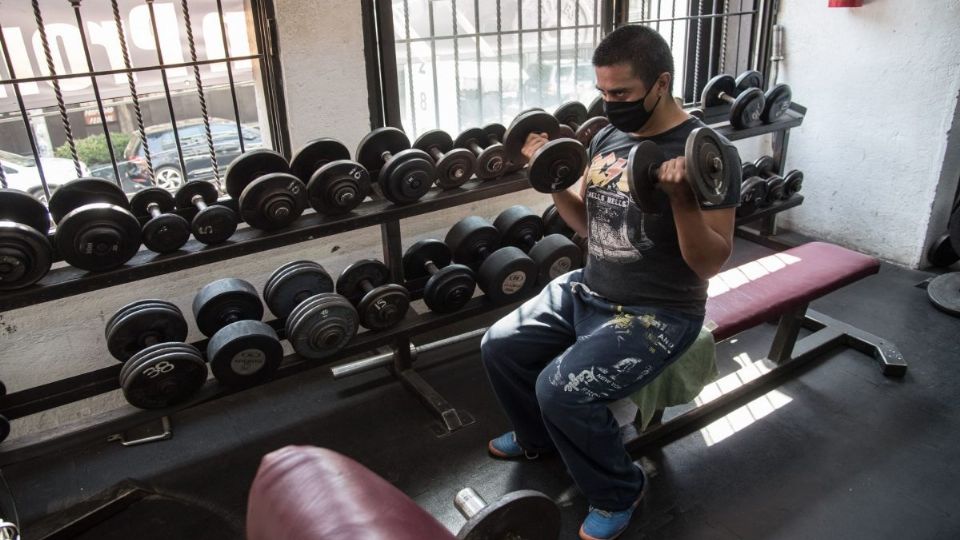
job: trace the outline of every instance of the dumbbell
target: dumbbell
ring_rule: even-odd
[[[781,118],[791,106],[792,102],[792,92],[790,86],[785,84],[779,83],[765,93],[765,104],[760,116],[761,120],[765,123],[769,124],[775,122]]]
[[[290,164],[291,172],[301,180],[306,187],[309,204],[319,213],[326,215],[341,215],[352,211],[369,195],[371,188],[370,174],[364,166],[352,160],[348,149],[338,140],[327,138],[319,138],[308,142],[295,153]]]
[[[244,385],[259,382],[268,378],[277,368],[282,360],[283,348],[274,329],[260,320],[263,315],[263,306],[254,286],[243,280],[228,277],[205,285],[193,299],[192,310],[199,329],[203,334],[209,337],[206,354],[212,372],[219,381],[227,385]]]
[[[36,199],[27,193],[12,189],[2,189],[0,193],[0,291],[20,289],[32,285],[41,279],[50,270],[53,259],[53,249],[47,237],[50,227],[50,220],[47,209]]]
[[[444,242],[433,239],[419,241],[410,246],[404,254],[402,260],[405,279],[409,281],[428,278],[423,290],[423,299],[430,310],[437,313],[450,313],[459,310],[472,298],[476,285],[475,273],[468,267],[461,264],[452,264],[452,254],[449,247]]]
[[[741,181],[741,163],[736,147],[709,127],[698,127],[691,131],[685,145],[685,156],[686,177],[701,205],[710,206],[722,203],[732,185]],[[627,165],[626,174],[631,197],[644,213],[658,214],[662,212],[662,199],[657,196],[655,189],[657,185],[660,165],[667,160],[662,150],[652,141],[647,140],[639,143],[630,152]]]
[[[244,153],[233,160],[227,168],[225,177],[226,189],[229,195],[238,202],[241,218],[253,228],[269,231],[283,228],[290,225],[302,214],[308,203],[306,187],[300,179],[290,173],[290,168],[286,160],[281,154],[269,149],[256,149]]]
[[[443,190],[454,189],[459,187],[469,180],[477,166],[477,157],[469,148],[455,147],[453,139],[443,130],[435,129],[423,133],[414,143],[413,147],[429,154],[434,159],[437,177],[437,185]]]
[[[398,205],[412,203],[420,199],[428,192],[436,177],[436,171],[431,156],[422,150],[411,148],[409,140],[402,130],[391,127],[383,127],[370,132],[360,141],[356,154],[356,161],[365,167],[371,175],[377,177],[377,183],[386,199]]]
[[[576,139],[584,146],[588,146],[596,134],[609,124],[609,120],[603,116],[590,117],[587,109],[582,103],[575,101],[570,101],[559,106],[554,113],[561,126],[561,137],[566,137]]]
[[[141,231],[143,243],[148,249],[157,253],[169,253],[179,250],[189,239],[191,228],[186,219],[172,212],[175,207],[174,197],[167,190],[157,187],[145,189],[135,194],[130,201],[131,210],[136,217],[148,219]]]
[[[131,212],[129,201],[120,187],[115,182],[94,178],[81,178],[63,185],[54,192],[49,201],[50,213],[57,225],[54,241],[58,252],[68,264],[88,271],[105,271],[121,266],[136,254],[141,244],[141,228],[138,220]]]
[[[533,111],[517,117],[504,136],[504,144],[507,160],[517,165],[524,163],[524,158],[521,151],[530,133],[545,133],[550,140],[538,150],[530,160],[528,175],[532,187],[538,191],[548,193],[563,191],[577,182],[583,174],[587,160],[585,147],[577,140],[566,138],[559,138],[560,125],[555,117],[543,111]]]
[[[588,108],[588,118],[601,117],[606,117],[604,106],[604,101],[602,96],[596,96],[591,102]]]
[[[183,343],[188,334],[187,323],[180,309],[172,303],[157,299],[139,300],[125,305],[110,317],[105,326],[105,336],[109,353],[124,364],[119,375],[120,386],[127,401],[137,407],[146,409],[167,407],[184,401],[201,388],[207,377],[207,367],[199,351],[195,347]]]
[[[541,215],[544,227],[543,235],[548,236],[554,234],[558,234],[571,239],[576,233],[563,219],[555,205],[551,204],[544,211]]]
[[[493,225],[500,231],[503,244],[520,248],[536,263],[539,269],[538,284],[542,286],[559,276],[582,266],[582,250],[568,238],[560,234],[544,235],[545,225],[541,217],[525,206],[514,205],[501,212],[494,221]]]
[[[464,148],[476,156],[476,164],[475,171],[478,178],[484,180],[495,178],[503,174],[505,169],[504,149],[500,141],[505,132],[503,126],[496,124],[491,124],[483,128],[471,128],[458,135],[453,144],[459,148]]]
[[[509,493],[493,503],[487,504],[479,494],[471,488],[464,488],[457,493],[454,500],[454,505],[467,521],[456,536],[461,540],[478,540],[514,538],[528,540],[555,540],[559,538],[561,526],[561,515],[558,505],[545,494],[532,490],[521,490]]]
[[[401,285],[390,282],[390,271],[384,263],[369,258],[353,263],[343,270],[336,283],[336,291],[347,299],[356,307],[361,325],[371,330],[381,330],[392,327],[401,322],[408,311],[410,299],[408,290]]]
[[[300,260],[283,265],[273,272],[264,285],[263,296],[270,311],[280,319],[286,319],[286,337],[298,354],[306,358],[321,359],[334,354],[345,346],[357,332],[359,322],[356,310],[345,297],[335,293],[333,280],[323,267],[317,262]]]
[[[766,181],[756,176],[749,176],[742,181],[740,206],[736,210],[736,215],[740,217],[748,216],[754,213],[761,208],[768,205],[768,185]]]
[[[236,213],[229,207],[217,204],[219,193],[215,185],[205,181],[191,181],[183,185],[176,193],[174,198],[178,209],[190,212],[196,211],[191,220],[191,230],[194,236],[199,242],[209,245],[219,244],[228,240],[236,230],[238,225],[238,219]]]
[[[704,88],[702,95],[702,106],[706,108],[720,106],[726,103],[731,105],[730,116],[730,124],[736,129],[744,129],[762,124],[760,117],[765,105],[765,96],[761,88],[762,84],[762,75],[755,71],[747,71],[736,79],[730,75],[719,75],[711,79]]]
[[[450,247],[454,262],[465,265],[475,271],[478,285],[492,302],[499,304],[523,298],[535,288],[538,275],[537,264],[520,249],[512,246],[501,247],[501,235],[498,229],[486,220],[476,216],[469,216],[459,221],[447,232],[444,242]]]
[[[782,177],[775,173],[776,167],[776,161],[770,156],[762,156],[754,162],[757,176],[766,179],[768,184],[768,200],[771,201],[788,199],[801,190],[804,176],[802,172],[798,170],[792,170]]]

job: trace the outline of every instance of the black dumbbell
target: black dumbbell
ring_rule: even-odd
[[[765,96],[761,88],[762,84],[762,77],[759,72],[749,71],[743,74],[737,79],[730,75],[719,75],[710,80],[704,88],[702,95],[702,106],[706,108],[721,106],[725,104],[731,104],[730,115],[730,125],[736,129],[744,129],[762,124],[760,117],[765,105]]]
[[[167,190],[157,187],[145,189],[135,194],[130,201],[131,210],[137,218],[148,219],[142,229],[142,239],[144,246],[148,249],[157,253],[169,253],[179,250],[189,239],[191,228],[186,219],[172,212],[175,207],[174,197]]]
[[[183,185],[177,192],[174,198],[178,209],[189,212],[196,211],[191,220],[191,231],[196,239],[203,244],[211,245],[223,243],[229,239],[236,230],[238,225],[238,219],[236,213],[229,207],[217,204],[219,193],[215,185],[205,181],[191,181]]]
[[[732,144],[709,127],[700,127],[692,130],[686,142],[685,151],[686,176],[700,204],[706,206],[716,205],[722,203],[732,185],[741,181],[742,168],[738,152]],[[647,140],[639,143],[630,151],[626,172],[630,195],[643,212],[651,214],[661,214],[663,199],[657,197],[655,190],[657,185],[660,165],[667,160],[663,152],[654,142]]]
[[[428,308],[437,313],[450,313],[461,309],[473,296],[476,285],[475,273],[468,267],[461,264],[452,264],[452,254],[449,247],[444,242],[433,239],[417,241],[408,248],[403,257],[404,278],[409,281],[427,279],[423,292],[423,298]]]
[[[576,233],[563,219],[555,205],[551,204],[544,211],[541,216],[544,226],[544,235],[559,234],[568,238],[572,238]]]
[[[58,252],[68,264],[88,271],[105,271],[121,266],[136,254],[141,244],[141,230],[139,222],[132,213],[127,197],[116,183],[102,179],[92,178],[81,178],[65,184],[55,191],[49,201],[50,213],[57,225],[54,241]]]
[[[741,195],[740,206],[737,206],[736,215],[740,217],[745,217],[751,215],[761,208],[768,205],[768,186],[765,180],[756,176],[750,176],[743,180],[741,186]]]
[[[444,131],[436,129],[423,133],[415,142],[413,147],[427,153],[434,159],[437,177],[437,185],[444,190],[460,187],[473,175],[477,165],[477,157],[470,149],[459,147],[455,147],[453,139]]]
[[[516,118],[504,136],[504,144],[507,160],[515,165],[522,164],[525,160],[521,152],[528,136],[532,133],[545,133],[550,140],[537,151],[529,162],[528,176],[532,187],[538,191],[545,193],[563,191],[577,182],[583,174],[587,161],[585,148],[579,141],[568,138],[559,138],[560,126],[556,118],[548,113],[540,111],[533,111]]]
[[[767,180],[769,193],[767,198],[771,202],[778,200],[784,200],[788,199],[801,190],[804,176],[802,172],[798,170],[789,171],[786,175],[782,177],[775,173],[776,168],[776,161],[770,156],[762,156],[753,163],[756,175]]]
[[[765,93],[765,104],[760,117],[763,122],[769,124],[777,121],[786,114],[792,103],[792,92],[790,86],[785,84],[779,83]]]
[[[148,409],[159,409],[169,407],[186,401],[198,391],[207,380],[208,369],[199,350],[192,345],[178,342],[164,342],[146,347],[129,358],[120,370],[119,381],[124,396],[129,403],[139,408]]]
[[[609,120],[603,116],[590,116],[588,109],[582,103],[575,101],[570,101],[559,106],[553,114],[561,124],[561,137],[566,137],[576,139],[583,145],[587,147],[597,133],[609,124]]]
[[[560,537],[561,515],[558,505],[551,499],[542,493],[532,490],[521,490],[509,493],[493,503],[487,504],[472,488],[464,488],[457,493],[454,502],[455,506],[468,522],[457,533],[457,538],[463,540],[479,540],[507,538],[521,538],[527,540],[555,540]]]
[[[175,305],[167,301],[156,299],[148,299],[134,302],[124,306],[109,318],[105,326],[105,337],[109,353],[119,361],[124,362],[146,347],[166,342],[182,342],[186,340],[188,333],[187,323],[180,309]]]
[[[203,287],[195,297],[192,305],[194,317],[201,332],[209,338],[206,354],[212,372],[219,381],[228,385],[244,385],[259,382],[268,378],[278,367],[283,357],[283,348],[274,329],[260,320],[263,315],[263,305],[253,285],[241,279],[228,278],[215,281]]]
[[[271,312],[279,319],[286,319],[295,307],[308,298],[317,294],[334,292],[334,281],[320,263],[304,260],[300,260],[287,263],[279,267],[268,277],[263,288],[263,298]]]
[[[290,168],[285,158],[277,152],[267,149],[256,149],[244,153],[233,160],[228,167],[226,173],[226,190],[231,197],[238,201],[241,218],[253,228],[270,231],[288,226],[300,216],[308,204],[306,187],[300,179],[290,173]]]
[[[505,131],[500,131],[501,126],[492,123],[485,128],[471,128],[466,130],[455,139],[454,146],[466,149],[476,156],[476,174],[479,179],[486,180],[498,177],[503,174],[505,165],[503,144],[499,142]]]
[[[491,301],[498,304],[512,301],[523,298],[535,288],[538,275],[537,264],[520,249],[512,246],[501,247],[501,235],[498,229],[486,220],[476,216],[468,216],[455,224],[447,233],[444,240],[453,254],[453,261],[471,268],[477,277],[477,283]]]
[[[390,272],[385,264],[376,260],[366,259],[355,262],[343,270],[336,283],[337,292],[348,299],[357,309],[361,325],[371,330],[380,330],[392,327],[402,321],[408,311],[410,299],[408,290],[399,284],[390,283]]]
[[[503,244],[520,248],[536,263],[539,269],[538,284],[542,286],[559,276],[582,266],[583,258],[582,250],[569,238],[559,234],[544,235],[545,225],[541,217],[525,206],[515,205],[501,212],[494,221],[494,226],[500,231]]]
[[[588,118],[600,117],[604,117],[606,116],[604,108],[604,101],[602,96],[596,96],[591,102],[588,108],[588,113],[587,114]]]
[[[2,189],[0,193],[0,291],[18,289],[30,286],[40,280],[50,270],[53,259],[53,249],[47,237],[50,227],[50,219],[46,207],[33,197],[24,192],[11,189]]]
[[[395,204],[408,204],[417,201],[427,193],[436,178],[436,171],[431,156],[422,150],[411,148],[409,139],[401,130],[391,127],[383,127],[370,132],[360,141],[356,154],[356,160],[368,170],[372,176],[376,176],[378,185],[385,198]]]
[[[352,211],[369,195],[371,188],[370,174],[362,165],[350,159],[349,150],[338,140],[327,138],[321,138],[310,141],[297,151],[291,160],[291,170],[306,186],[309,203],[317,212],[326,215],[340,215]]]
[[[356,335],[359,325],[359,317],[357,311],[347,298],[337,293],[320,293],[309,297],[294,308],[287,319],[285,326],[286,336],[297,353],[303,357],[315,360],[326,358],[341,350]]]

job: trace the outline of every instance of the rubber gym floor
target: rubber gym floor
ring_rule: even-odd
[[[879,274],[857,282],[814,303],[812,308],[896,343],[910,365],[904,379],[885,378],[872,358],[845,348],[826,356],[807,372],[707,429],[638,457],[650,476],[651,489],[623,539],[772,539],[776,538],[925,539],[960,537],[960,414],[955,404],[960,377],[960,320],[935,310],[917,284],[932,275],[884,264]],[[262,454],[291,443],[329,447],[355,458],[397,486],[455,532],[464,521],[451,502],[459,489],[470,485],[489,501],[515,489],[537,489],[558,500],[563,514],[562,538],[574,538],[587,507],[558,457],[536,462],[502,462],[487,457],[485,441],[509,428],[484,378],[475,340],[422,356],[417,369],[450,401],[476,418],[475,424],[443,438],[435,437],[432,415],[384,369],[336,381],[322,368],[190,409],[173,417],[173,440],[127,448],[103,441],[7,467],[2,471],[17,502],[25,538],[39,538],[83,514],[129,480],[157,492],[80,536],[99,539],[242,538],[248,489]],[[718,363],[722,376],[764,357],[776,327],[764,324],[718,346]],[[730,266],[756,259],[770,251],[738,238]],[[451,335],[481,325],[476,319],[444,332]]]

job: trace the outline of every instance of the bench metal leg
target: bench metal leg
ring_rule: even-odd
[[[865,354],[873,356],[880,364],[883,375],[890,377],[903,377],[907,370],[907,363],[896,345],[887,340],[813,310],[808,310],[803,324],[809,328],[819,329],[828,326],[843,332],[846,345]]]
[[[768,358],[777,364],[781,364],[787,361],[792,357],[793,351],[799,332],[802,327],[805,320],[805,314],[807,310],[807,305],[805,305],[795,308],[783,314],[780,318],[775,336],[768,354]]]

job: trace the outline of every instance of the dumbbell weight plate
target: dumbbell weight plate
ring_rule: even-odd
[[[382,330],[392,327],[401,322],[408,312],[410,300],[409,292],[403,286],[391,283],[377,287],[369,292],[358,302],[356,307],[361,325],[372,330]]]
[[[476,157],[475,173],[479,179],[485,180],[494,178],[504,173],[504,150],[502,144],[489,144],[489,131],[478,128],[471,128],[458,135],[453,144],[458,148],[467,148],[471,142],[475,142],[482,150]],[[499,133],[498,128],[492,128],[492,132]]]
[[[66,262],[75,267],[90,271],[106,271],[121,266],[136,254],[141,244],[141,232],[139,221],[125,208],[105,203],[95,203],[79,207],[61,218],[54,237],[57,250]]]
[[[392,159],[381,168],[378,174],[378,183],[383,192],[384,197],[395,204],[401,205],[415,202],[424,196],[430,189],[436,177],[436,170],[431,157],[423,151],[416,149],[408,149],[395,154]]]
[[[199,329],[205,336],[211,336],[219,329],[230,322],[229,317],[236,317],[243,320],[260,320],[263,315],[263,306],[255,288],[249,283],[243,280],[234,278],[225,278],[210,283],[203,287],[194,298],[192,305],[192,310]]]
[[[520,490],[508,494],[485,507],[467,521],[457,535],[458,540],[479,540],[515,538],[529,540],[555,540],[560,537],[561,516],[557,504],[544,494],[531,490]]]
[[[758,88],[750,88],[738,94],[732,106],[730,116],[730,122],[733,127],[737,129],[745,129],[757,126],[762,124],[761,115],[764,109],[765,103],[765,99],[763,91]]]
[[[50,228],[50,218],[46,207],[36,199],[27,193],[13,189],[2,189],[0,193],[0,221],[10,221],[27,226],[46,236]]]
[[[776,161],[770,156],[765,155],[758,158],[753,164],[757,173],[753,175],[764,177],[776,173]]]
[[[569,126],[565,124],[561,124],[559,129],[558,138],[565,139],[574,139],[576,136],[576,132]]]
[[[173,211],[175,207],[175,201],[173,196],[167,190],[157,187],[142,190],[136,193],[130,200],[130,208],[133,214],[140,218],[147,218],[150,216],[149,207],[152,203],[156,205],[161,213],[168,213]]]
[[[382,127],[369,132],[360,142],[356,152],[356,161],[365,167],[374,177],[384,165],[384,160],[382,156],[385,152],[395,155],[404,150],[411,148],[409,139],[403,131],[392,127]]]
[[[373,289],[390,282],[390,272],[388,267],[380,261],[371,259],[361,259],[347,266],[341,273],[336,282],[336,292],[345,297],[355,306],[366,294],[361,285],[361,281],[368,280]]]
[[[736,80],[730,75],[722,74],[714,77],[707,82],[702,93],[701,98],[702,106],[706,108],[721,106],[725,106],[726,102],[720,99],[720,94],[723,93],[733,98],[736,96]]]
[[[297,305],[306,299],[317,294],[334,292],[334,281],[321,265],[312,261],[293,261],[280,267],[269,277],[264,286],[263,293],[263,298],[271,312],[278,318],[285,319]]]
[[[59,224],[64,217],[79,207],[95,203],[100,203],[113,205],[129,211],[130,205],[126,195],[114,182],[97,178],[80,178],[61,185],[51,196],[48,204],[50,213],[54,221]]]
[[[199,242],[210,245],[219,244],[228,240],[236,230],[239,221],[235,212],[230,208],[218,203],[219,192],[212,183],[204,181],[192,181],[187,183],[176,192],[175,197],[177,208],[186,211],[188,217],[191,221],[191,230],[194,236]],[[200,196],[208,208],[198,212],[193,202],[194,196]]]
[[[501,212],[495,219],[493,224],[501,233],[502,244],[515,246],[525,251],[532,247],[532,243],[542,238],[544,234],[544,224],[542,218],[523,205],[514,205]]]
[[[0,291],[20,289],[34,284],[45,276],[52,266],[53,258],[53,249],[48,240],[47,236],[31,227],[10,221],[0,221]]]
[[[120,361],[126,361],[137,352],[153,344],[167,342],[182,342],[187,338],[188,330],[186,321],[181,311],[175,306],[167,302],[159,301],[150,301],[143,303],[135,303],[121,308],[105,327],[105,336],[108,348],[112,356]]]
[[[546,133],[548,139],[556,139],[559,133],[560,125],[555,117],[543,111],[531,111],[517,117],[504,135],[505,158],[512,163],[523,163],[523,158],[521,151],[530,133]]]
[[[477,158],[472,151],[462,147],[454,148],[454,140],[443,130],[435,129],[423,133],[415,142],[413,147],[426,153],[433,158],[432,149],[436,149],[443,155],[435,164],[438,186],[444,189],[454,189],[461,186],[470,179],[477,165]]]
[[[497,123],[492,123],[481,128],[487,137],[487,144],[495,144],[490,139],[491,135],[497,143],[498,141],[501,145],[504,139],[506,131],[506,127],[504,125]]]
[[[558,234],[554,234],[545,237],[535,244],[528,253],[529,257],[534,261],[539,269],[538,285],[545,285],[557,277],[582,266],[583,252],[571,239]]]
[[[121,387],[131,368],[136,364],[135,360],[159,351],[175,351],[187,353],[196,352],[199,356],[199,350],[192,345],[180,342],[166,342],[151,345],[138,352],[122,364],[119,376],[119,380]]]
[[[207,357],[212,371],[217,380],[226,385],[244,385],[257,383],[267,379],[280,365],[283,355],[283,348],[273,328],[259,320],[242,320],[228,325],[218,331],[210,338],[207,348]]]
[[[609,125],[609,120],[605,117],[600,116],[587,119],[577,130],[575,134],[575,139],[579,141],[585,148],[588,147],[593,139],[601,130]]]
[[[785,182],[784,195],[784,199],[788,199],[797,193],[801,191],[804,176],[802,172],[798,170],[791,170],[784,178]]]
[[[341,350],[356,335],[359,325],[359,318],[355,307],[344,297],[335,293],[320,293],[300,303],[291,313],[286,324],[286,336],[299,356],[315,360],[326,358]]]
[[[234,199],[240,199],[242,193],[249,184],[262,176],[273,173],[289,173],[290,169],[286,159],[278,152],[268,149],[256,149],[244,153],[236,158],[228,165],[225,176],[226,192]]]
[[[212,205],[217,203],[219,195],[217,188],[214,184],[206,181],[190,181],[179,188],[174,196],[174,200],[177,208],[181,210],[185,210],[196,209],[192,199],[196,196],[200,196],[205,204]]]
[[[346,214],[353,210],[369,195],[371,188],[371,180],[368,171],[359,163],[349,160],[338,160],[326,164],[314,172],[307,185],[307,195],[311,206],[319,213],[330,216]]]
[[[182,403],[194,395],[203,385],[207,378],[207,366],[198,350],[188,345],[193,350],[185,350],[178,347],[171,348],[169,343],[163,343],[130,360],[121,376],[120,386],[127,401],[136,407],[144,409],[159,409]]]
[[[482,262],[477,273],[477,282],[488,298],[495,304],[501,304],[522,298],[535,288],[538,274],[537,264],[517,247],[508,246],[499,249]]]
[[[544,224],[544,235],[559,234],[569,238],[574,235],[573,229],[569,227],[560,215],[555,205],[551,205],[546,208],[541,216]]]
[[[950,272],[936,277],[928,284],[927,289],[928,297],[933,304],[939,309],[951,315],[960,316],[960,272]]]
[[[736,215],[742,217],[748,216],[754,213],[766,204],[768,189],[767,184],[765,180],[756,176],[745,179],[741,186],[741,202],[736,211]]]
[[[570,101],[560,105],[553,114],[561,125],[566,125],[573,129],[581,125],[590,117],[587,108],[581,103],[577,101]]]
[[[174,210],[175,204],[173,196],[167,191],[161,188],[148,188],[135,194],[130,201],[131,208],[135,216],[148,219],[142,229],[142,239],[144,244],[148,249],[157,253],[169,253],[179,250],[189,239],[191,228],[186,219],[176,214],[170,213]],[[154,203],[162,214],[156,217],[150,217],[149,208]]]
[[[476,280],[473,272],[469,267],[459,264],[451,264],[442,268],[429,278],[424,288],[423,295],[424,302],[431,311],[438,313],[451,313],[459,310],[472,298],[476,287]]]
[[[588,108],[588,118],[599,117],[605,117],[604,105],[604,101],[602,96],[598,96],[592,100]]]
[[[735,147],[710,128],[700,127],[694,129],[688,137],[685,146],[685,158],[687,177],[702,205],[714,205],[722,203],[733,182],[739,182],[742,169],[738,154]]]
[[[453,261],[467,266],[476,270],[483,261],[481,253],[485,248],[490,254],[500,247],[501,237],[500,231],[486,220],[477,216],[469,216],[460,220],[447,232],[444,241],[450,248],[453,255]]]
[[[557,139],[548,142],[537,150],[530,161],[529,178],[532,187],[538,191],[545,193],[552,193],[562,191],[576,183],[581,177],[586,166],[586,152],[584,146],[574,139]]]
[[[630,150],[626,171],[627,184],[632,199],[644,213],[653,214],[660,214],[663,210],[657,201],[655,186],[658,181],[653,169],[660,166],[666,159],[665,154],[654,142],[647,140],[640,143]]]
[[[696,118],[702,121],[705,116],[703,109],[699,108],[694,108],[686,111],[689,116]]]
[[[792,103],[792,92],[790,87],[785,84],[779,84],[766,92],[765,97],[765,105],[761,115],[761,120],[765,123],[772,123],[777,121],[786,114]]]
[[[754,88],[762,89],[763,85],[763,76],[759,71],[753,70],[748,70],[739,75],[736,79],[736,93],[739,94],[749,89]]]
[[[785,185],[784,178],[777,176],[766,178],[767,190],[767,194],[766,205],[769,205],[784,199]]]
[[[754,163],[747,162],[742,164],[741,171],[741,175],[742,181],[752,177],[760,176],[760,172]]]
[[[935,266],[944,268],[949,266],[960,260],[960,257],[954,249],[951,243],[951,238],[949,234],[944,234],[937,239],[928,249],[927,254],[928,261]]]
[[[244,188],[239,198],[241,218],[252,227],[267,231],[280,229],[290,225],[302,214],[308,204],[306,187],[297,177],[287,173],[270,173],[256,178]]]
[[[450,249],[445,243],[435,239],[424,239],[413,244],[406,250],[402,258],[402,262],[405,280],[410,281],[426,277],[430,275],[425,266],[428,261],[433,262],[439,269],[452,264],[452,254]]]
[[[330,138],[318,138],[310,141],[295,152],[290,162],[290,172],[305,184],[309,182],[314,173],[321,167],[333,161],[350,159],[350,152],[340,141]]]

